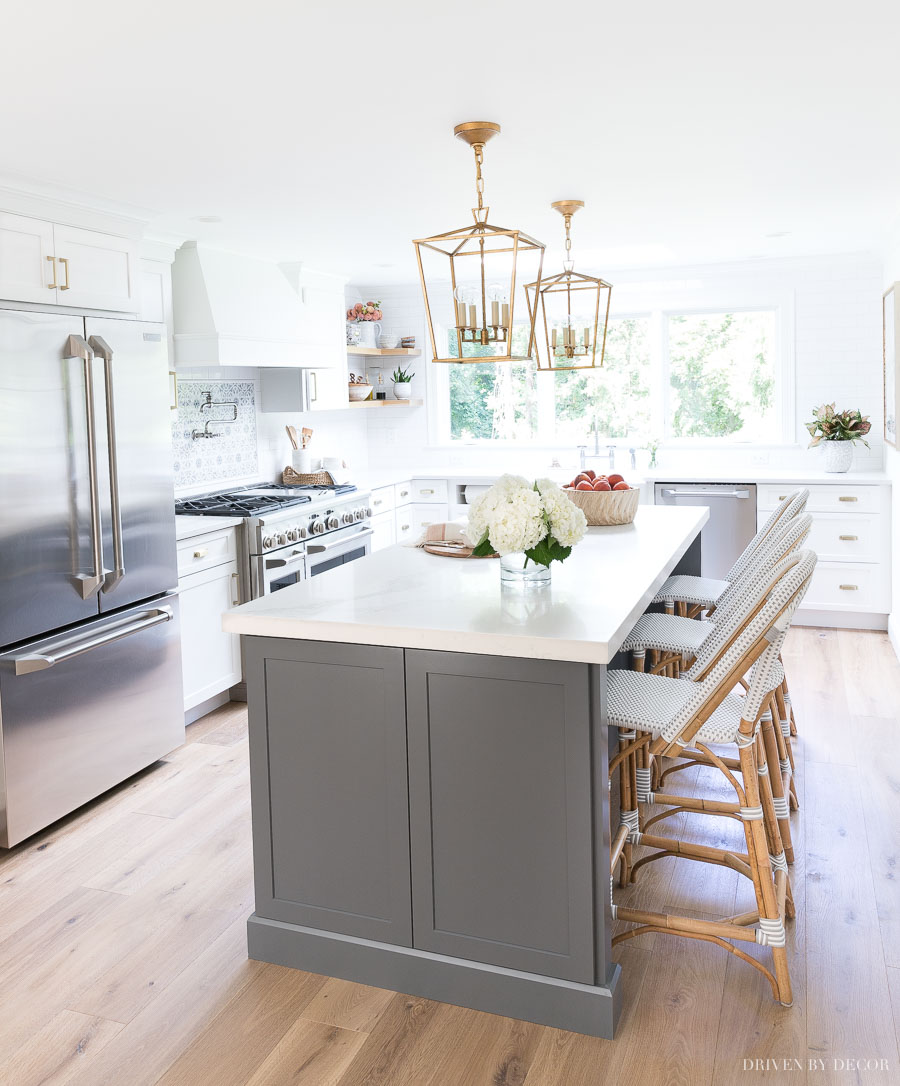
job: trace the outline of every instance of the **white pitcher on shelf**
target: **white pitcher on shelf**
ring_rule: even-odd
[[[377,339],[381,335],[382,325],[380,321],[361,321],[356,324],[356,327],[359,331],[359,339],[358,344],[360,347],[373,348],[377,348]]]

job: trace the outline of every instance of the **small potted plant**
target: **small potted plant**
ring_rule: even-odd
[[[392,377],[394,394],[396,399],[409,399],[411,392],[411,383],[412,379],[416,374],[403,366],[399,366],[392,372]]]
[[[562,489],[550,479],[539,479],[533,483],[520,476],[505,475],[470,505],[465,535],[473,549],[473,557],[486,557],[496,553],[500,555],[501,584],[525,588],[549,584],[550,566],[553,561],[564,561],[585,534],[587,522],[582,510],[569,501]]]
[[[835,411],[835,403],[821,405],[813,410],[813,420],[805,425],[811,436],[809,447],[815,447],[824,442],[825,465],[824,470],[831,473],[840,473],[847,472],[851,466],[854,442],[860,441],[869,448],[865,436],[872,429],[868,416],[863,416],[859,410],[846,410],[839,413]]]

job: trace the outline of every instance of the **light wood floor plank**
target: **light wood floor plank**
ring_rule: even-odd
[[[348,1067],[367,1040],[366,1034],[315,1021],[301,1017],[296,1020],[251,1078],[247,1080],[246,1086],[337,1086]]]
[[[120,1023],[63,1009],[5,1060],[0,1065],[0,1082],[18,1086],[62,1086],[73,1078],[92,1057],[114,1038],[123,1028]]]
[[[395,995],[392,991],[362,985],[335,978],[328,978],[323,986],[303,1012],[303,1018],[348,1029],[367,1033],[371,1031],[380,1016]]]

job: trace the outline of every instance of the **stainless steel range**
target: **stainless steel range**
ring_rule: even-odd
[[[372,537],[370,495],[350,485],[299,487],[261,483],[175,502],[177,514],[243,517],[244,599],[255,599],[364,556],[370,551]]]

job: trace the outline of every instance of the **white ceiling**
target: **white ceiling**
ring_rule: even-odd
[[[519,2],[383,0],[383,4],[292,0],[159,0],[143,6],[107,0],[6,4],[0,34],[0,170],[151,210],[152,228],[280,259],[297,259],[365,281],[409,281],[415,276],[411,238],[469,222],[474,187],[471,151],[451,136],[454,123],[475,118],[498,121],[504,133],[486,148],[486,194],[494,223],[522,228],[551,244],[550,259],[560,260],[561,222],[548,205],[563,196],[587,201],[575,222],[576,255],[585,270],[881,248],[900,211],[900,5],[894,0],[763,0],[740,6],[715,0]],[[220,216],[221,224],[196,222],[200,216]]]

